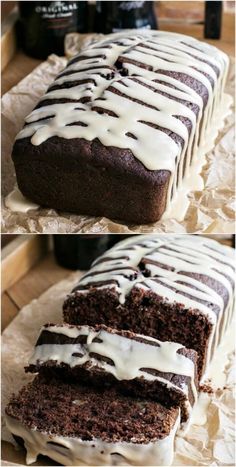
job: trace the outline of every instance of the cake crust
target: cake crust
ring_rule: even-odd
[[[123,150],[113,147],[105,147],[97,139],[91,142],[81,139],[62,140],[58,137],[53,137],[39,146],[33,146],[28,138],[20,139],[15,142],[12,155],[15,167],[19,189],[25,196],[41,206],[48,207],[53,207],[58,210],[99,216],[104,216],[122,219],[125,212],[130,222],[150,223],[161,217],[165,207],[167,192],[167,185],[171,174],[167,171],[147,171],[141,163],[135,159],[130,150]],[[53,180],[53,187],[49,185],[48,180]],[[71,160],[68,164],[68,152]]]

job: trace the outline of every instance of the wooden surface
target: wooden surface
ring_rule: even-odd
[[[4,330],[12,320],[16,316],[20,309],[34,299],[37,298],[51,286],[68,276],[72,272],[69,270],[58,266],[55,260],[53,253],[49,253],[35,264],[33,268],[5,291],[2,295],[2,330]]]
[[[37,261],[48,251],[48,237],[43,235],[19,235],[2,250],[2,260],[1,264],[2,270],[2,278],[1,291],[3,292],[12,286],[34,266]]]
[[[234,56],[235,54],[235,42],[234,38],[235,34],[235,16],[231,13],[223,13],[222,32],[221,39],[215,40],[204,39],[203,28],[204,30],[204,24],[190,24],[186,22],[186,24],[172,23],[170,21],[166,21],[162,23],[160,29],[168,31],[177,32],[192,36],[198,39],[206,42],[215,46],[226,53],[227,55]]]
[[[13,58],[15,54],[17,49],[16,40],[15,34],[13,25],[12,27],[11,25],[8,30],[2,35],[1,40],[1,70],[4,70]]]
[[[14,9],[17,4],[17,2],[15,1],[1,1],[1,20],[4,21],[12,11]]]
[[[3,70],[13,58],[16,53],[17,49],[16,29],[15,26],[18,19],[18,9],[16,3],[18,2],[1,2],[1,70]]]
[[[6,246],[10,242],[17,237],[17,234],[10,234],[12,235],[6,234],[2,234],[1,237],[1,249]]]
[[[28,57],[23,52],[18,51],[14,57],[2,73],[2,94],[8,91],[34,69],[42,61]],[[235,51],[234,30],[235,32],[235,19],[233,13],[223,13],[222,36],[220,40],[206,40],[208,42],[218,47],[229,55],[234,55]],[[189,21],[183,22],[175,21],[174,18],[170,20],[163,18],[159,18],[159,28],[162,30],[166,30],[183,33],[197,38],[204,41],[203,33],[203,24],[193,24]],[[168,4],[171,3],[175,3],[179,11],[182,11],[184,17],[184,8],[186,11],[186,6],[187,2],[162,2]],[[198,2],[190,2],[195,4]]]
[[[49,244],[48,236],[40,235],[19,235],[3,249],[2,276],[6,276],[4,279],[4,283],[9,285],[3,293],[1,298],[2,306],[1,320],[2,324],[2,331],[7,327],[16,316],[21,308],[37,298],[50,287],[71,274],[71,270],[66,269],[58,266],[52,252],[47,252]],[[21,449],[16,450],[11,443],[1,442],[1,458],[11,463],[25,465],[25,451]],[[43,466],[59,465],[46,457],[39,456],[38,461],[32,465]],[[23,275],[26,270],[28,272]]]
[[[4,70],[2,74],[2,84],[1,89],[2,95],[8,91],[26,76],[37,66],[43,61],[31,58],[25,55],[22,51],[18,51],[14,57]]]

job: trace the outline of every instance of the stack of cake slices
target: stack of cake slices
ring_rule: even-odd
[[[233,271],[234,265],[231,251],[211,240],[193,238],[171,237],[168,242],[161,237],[140,236],[122,242],[98,259],[64,303],[64,324],[47,323],[41,330],[26,371],[35,374],[34,380],[12,397],[6,409],[7,426],[17,441],[26,447],[28,464],[34,462],[40,453],[64,465],[172,465],[175,435],[179,428],[189,423],[191,412],[197,398],[200,378],[204,376],[208,362],[230,321],[232,307]],[[196,344],[200,339],[200,352]]]

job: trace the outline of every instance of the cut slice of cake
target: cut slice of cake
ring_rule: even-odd
[[[199,378],[203,377],[215,351],[231,321],[233,309],[233,297],[235,266],[235,260],[233,250],[205,237],[186,235],[138,235],[117,244],[94,262],[91,269],[82,278],[64,302],[64,321],[70,324],[85,325],[104,324],[115,329],[128,330],[164,341],[178,342],[187,348],[194,349],[198,354],[198,364]]]
[[[39,454],[46,455],[60,464],[73,466],[84,465],[171,465],[173,457],[173,450],[175,434],[179,426],[179,408],[168,409],[156,402],[133,398],[119,394],[112,388],[102,390],[71,383],[67,383],[55,378],[46,378],[40,375],[21,390],[17,396],[13,395],[6,409],[6,417],[7,427],[19,443],[23,440],[27,453],[27,464],[35,462]]]
[[[136,397],[149,398],[157,401],[168,407],[180,405],[181,409],[182,421],[186,421],[189,417],[193,405],[197,398],[198,381],[197,376],[197,353],[193,350],[186,349],[180,344],[169,342],[162,342],[152,338],[126,331],[119,331],[101,326],[90,327],[86,325],[80,326],[47,324],[42,329],[36,344],[34,353],[26,370],[34,373],[41,371],[51,374],[59,375],[66,380],[70,378],[100,386],[105,386],[109,387],[115,385],[117,389],[123,393],[132,395]]]

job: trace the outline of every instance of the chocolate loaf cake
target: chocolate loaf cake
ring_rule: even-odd
[[[122,396],[112,388],[104,390],[63,382],[59,379],[46,378],[41,375],[35,378],[33,382],[24,387],[17,396],[13,396],[6,409],[6,417],[8,429],[20,443],[24,442],[27,453],[27,464],[35,462],[39,454],[46,455],[61,464],[73,466],[82,465],[172,465],[174,437],[179,424],[179,408],[168,409],[156,402]]]
[[[214,352],[231,320],[233,307],[234,267],[233,250],[207,238],[197,236],[146,235],[133,237],[122,241],[95,261],[90,271],[84,275],[64,303],[64,321],[70,324],[85,325],[103,324],[118,329],[129,330],[135,333],[153,337],[163,342],[170,341],[195,350],[198,354],[198,370],[200,380],[206,371]]]
[[[186,184],[193,186],[193,176],[200,170],[199,165],[204,146],[211,138],[211,132],[217,121],[222,123],[222,114],[220,110],[228,66],[228,58],[222,51],[188,36],[162,31],[126,31],[109,36],[87,48],[69,62],[65,70],[61,72],[29,116],[23,129],[17,136],[12,153],[19,188],[24,195],[39,205],[76,213],[117,218],[134,223],[147,223],[156,221],[170,208],[171,202]]]
[[[36,344],[34,352],[29,364],[26,368],[26,372],[54,374],[66,380],[91,382],[95,387],[104,386],[115,387],[120,392],[142,398],[156,400],[168,407],[175,405],[181,407],[182,422],[186,422],[190,415],[192,407],[197,399],[198,382],[197,377],[197,355],[195,351],[187,349],[178,344],[171,342],[163,342],[127,331],[119,331],[101,326],[96,327],[46,324],[42,329]]]

